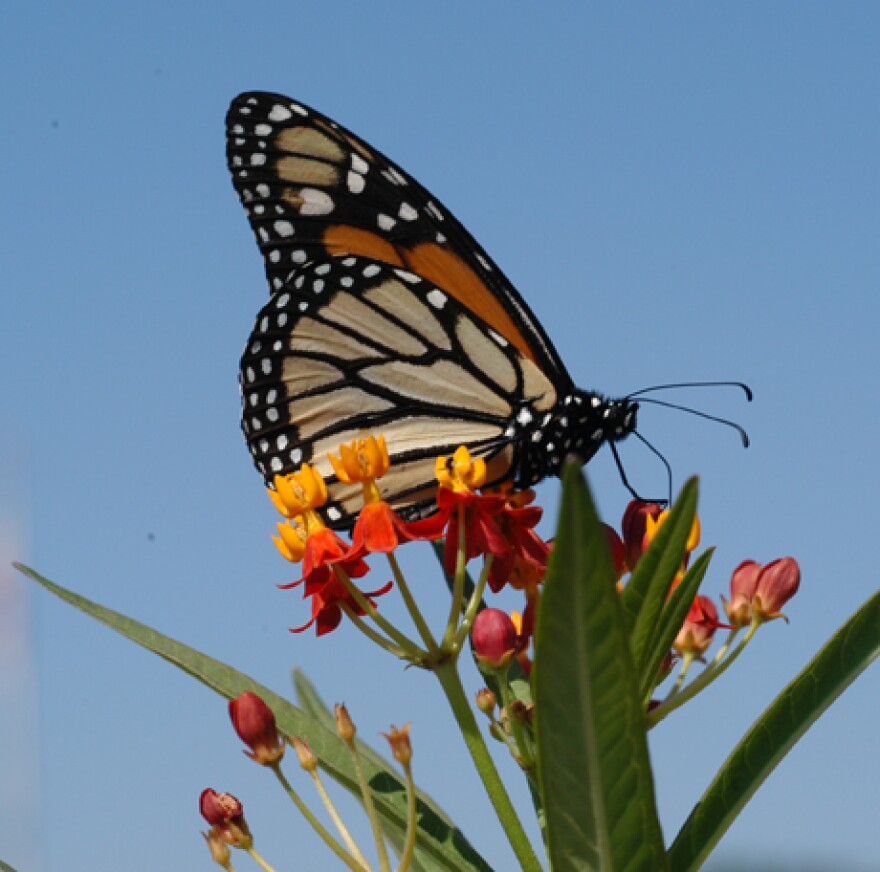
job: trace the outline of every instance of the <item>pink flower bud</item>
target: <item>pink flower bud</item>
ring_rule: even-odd
[[[508,614],[496,608],[484,608],[475,618],[471,635],[474,653],[480,662],[494,669],[505,668],[518,650],[518,638],[515,625]]]
[[[763,621],[784,617],[779,609],[796,594],[800,583],[800,567],[793,557],[785,557],[767,564],[760,573],[757,583],[753,605],[754,612]]]
[[[752,560],[745,560],[734,571],[731,577],[730,588],[731,597],[730,602],[724,601],[724,608],[730,623],[736,627],[748,626],[752,619],[752,603],[760,574],[763,566]]]
[[[245,821],[242,806],[238,799],[230,794],[217,792],[210,788],[202,791],[199,802],[201,814],[208,823],[212,825],[213,831],[219,835],[227,844],[241,848],[248,848],[252,842],[251,834]]]
[[[710,645],[715,632],[719,626],[717,609],[714,604],[709,598],[702,595],[698,595],[691,606],[685,621],[673,644],[673,648],[681,655],[690,654],[700,656],[707,650]]]
[[[256,693],[246,691],[229,702],[229,713],[234,728],[239,737],[252,751],[244,753],[262,765],[270,765],[281,759],[284,753],[284,743],[279,737],[273,712]]]

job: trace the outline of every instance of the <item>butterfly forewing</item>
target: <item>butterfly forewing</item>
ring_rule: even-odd
[[[278,294],[306,263],[334,256],[358,255],[405,269],[426,279],[462,303],[539,366],[563,393],[572,387],[569,376],[544,331],[519,294],[476,241],[441,203],[402,169],[346,129],[310,108],[275,93],[244,93],[233,101],[227,117],[227,154],[232,177],[264,257],[271,292]]]

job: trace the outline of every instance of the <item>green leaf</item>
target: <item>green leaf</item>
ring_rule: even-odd
[[[802,671],[779,695],[755,723],[727,759],[683,826],[669,852],[670,869],[676,872],[692,872],[700,867],[708,855],[758,788],[811,725],[880,653],[880,591],[863,605],[833,636]]]
[[[553,872],[657,872],[666,868],[663,841],[656,811],[642,704],[638,696],[636,675],[606,539],[587,488],[577,467],[566,470],[558,532],[539,605],[534,676],[539,773],[546,811],[548,849]]]
[[[16,870],[10,865],[1,860],[0,861],[0,872],[16,872]]]
[[[224,697],[231,699],[248,690],[257,693],[274,712],[280,733],[288,737],[295,735],[306,737],[322,768],[343,787],[357,797],[360,793],[349,750],[333,730],[241,672],[166,636],[135,620],[99,605],[48,580],[29,568],[15,563],[16,568],[60,598],[188,673]],[[470,870],[489,872],[490,868],[438,806],[426,795],[419,792],[419,848],[435,865],[429,868],[449,871]],[[372,757],[363,760],[366,777],[374,793],[374,799],[378,813],[402,833],[406,825],[405,787],[393,770],[376,765]]]
[[[697,479],[691,478],[685,484],[669,515],[659,530],[656,536],[640,559],[621,596],[621,600],[628,624],[632,629],[631,641],[634,661],[641,676],[647,671],[651,642],[655,636],[656,627],[672,581],[680,568],[696,511],[698,488]]]
[[[679,584],[672,593],[662,611],[654,636],[650,641],[643,670],[640,674],[640,694],[643,704],[647,704],[656,685],[659,668],[683,624],[708,568],[715,549],[709,549],[696,559]]]

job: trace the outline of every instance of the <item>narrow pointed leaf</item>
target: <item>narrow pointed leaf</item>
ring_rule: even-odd
[[[631,641],[634,661],[641,675],[645,671],[650,643],[654,636],[657,623],[673,579],[680,568],[696,511],[698,484],[694,477],[687,481],[656,536],[640,559],[629,581],[624,589],[621,599],[627,622],[632,631]]]
[[[10,865],[1,860],[0,861],[0,872],[16,872],[16,870]]]
[[[279,730],[286,738],[295,735],[306,736],[323,769],[346,790],[359,797],[358,783],[348,749],[333,731],[286,700],[244,674],[133,619],[97,604],[52,582],[25,566],[15,564],[16,568],[58,597],[171,663],[229,700],[248,690],[257,693],[275,713]],[[429,797],[419,792],[419,848],[436,864],[435,868],[457,872],[462,869],[489,872],[490,868],[450,820]],[[401,831],[406,827],[405,787],[394,771],[375,766],[373,759],[364,759],[364,769],[373,793],[378,813]]]
[[[659,872],[666,868],[663,841],[656,812],[651,771],[645,735],[644,712],[637,693],[637,680],[607,542],[580,471],[570,467],[566,472],[559,528],[539,606],[534,673],[539,772],[546,816],[548,849],[553,872]]]
[[[713,553],[713,549],[709,549],[696,559],[679,584],[672,593],[663,609],[653,638],[650,642],[640,677],[640,696],[646,705],[657,682],[657,678],[660,666],[683,624],[708,568]]]
[[[754,793],[793,746],[817,719],[880,653],[880,591],[863,605],[834,635],[802,671],[779,695],[755,723],[727,759],[683,826],[669,852],[670,869],[676,872],[696,872]]]

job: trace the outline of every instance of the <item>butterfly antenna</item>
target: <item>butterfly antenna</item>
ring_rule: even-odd
[[[750,441],[747,432],[743,427],[731,420],[715,416],[689,407],[652,398],[643,398],[639,401],[642,403],[648,403],[680,411],[712,421],[732,428],[739,434],[744,448],[749,447]],[[646,441],[640,435],[641,441]]]
[[[667,472],[668,489],[669,499],[666,501],[655,499],[650,499],[642,497],[632,486],[629,482],[627,477],[615,443],[611,442],[608,443],[611,450],[622,482],[635,500],[642,502],[652,502],[664,505],[670,505],[672,492],[672,471],[670,465],[664,456],[650,443],[636,431],[633,431],[635,436],[641,441],[661,460],[665,467]]]
[[[745,383],[737,381],[698,381],[694,382],[674,383],[657,385],[644,388],[630,394],[625,398],[629,399],[653,392],[664,390],[697,387],[733,387],[741,389],[746,395],[747,401],[751,402],[753,398],[753,394],[749,386]]]

